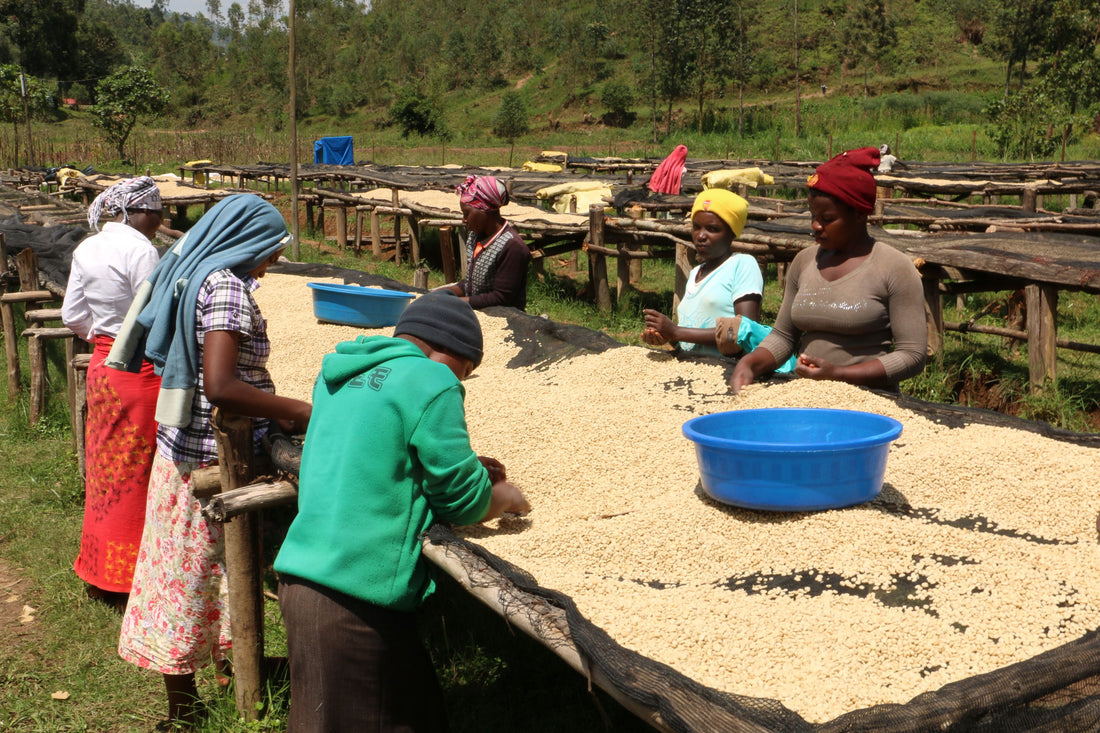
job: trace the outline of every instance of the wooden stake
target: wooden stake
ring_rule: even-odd
[[[91,355],[84,353],[74,355],[72,366],[74,375],[73,384],[74,401],[70,409],[71,422],[74,442],[74,450],[77,456],[79,473],[83,479],[86,475],[85,430],[87,414],[86,389],[86,377]]]
[[[262,703],[263,675],[263,632],[262,581],[260,571],[260,516],[255,513],[241,515],[224,524],[225,538],[226,572],[228,583],[233,652],[235,698],[238,712],[246,721],[259,718],[257,704]],[[218,448],[222,489],[229,490],[249,484],[253,473],[253,442],[252,419],[224,413],[215,407],[211,419]]]
[[[381,261],[382,257],[382,246],[380,228],[380,215],[376,210],[372,210],[370,215],[371,227],[372,255],[377,261]]]
[[[401,255],[402,251],[401,230],[401,219],[400,215],[394,213],[394,232],[395,252],[394,263],[400,265],[402,261]],[[399,192],[395,187],[392,192],[393,207],[396,209],[400,207]]]
[[[341,204],[337,207],[336,218],[336,233],[337,247],[340,249],[346,249],[347,245],[347,207]]]
[[[449,226],[444,226],[439,228],[439,241],[443,273],[445,281],[449,284],[456,281],[455,272],[454,250],[453,229]]]
[[[609,312],[612,306],[608,281],[606,257],[603,253],[589,252],[590,268],[592,275],[593,292],[597,306],[602,312]],[[590,224],[589,241],[599,247],[603,246],[604,236],[603,232],[604,214],[604,206],[599,204],[593,204],[589,209]]]
[[[1056,369],[1057,311],[1058,291],[1057,286],[1048,284],[1030,284],[1025,287],[1027,310],[1028,352],[1029,366],[1029,383],[1031,394],[1038,394],[1043,391],[1047,383],[1056,380]]]

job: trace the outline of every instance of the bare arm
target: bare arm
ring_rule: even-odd
[[[660,345],[670,342],[684,342],[716,346],[715,328],[689,328],[678,326],[669,318],[658,311],[646,308],[643,312],[645,327],[642,337],[644,342],[651,345]],[[760,296],[750,295],[735,301],[734,306],[735,313],[759,322],[760,306]]]
[[[253,386],[239,379],[237,375],[238,345],[239,335],[233,331],[211,331],[206,333],[203,350],[203,371],[205,395],[211,404],[244,416],[275,419],[294,432],[304,431],[309,421],[312,407],[309,403],[273,394]]]

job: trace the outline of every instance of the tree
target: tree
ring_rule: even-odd
[[[756,44],[750,36],[745,15],[744,0],[738,0],[736,11],[736,39],[732,45],[731,56],[730,78],[736,82],[738,87],[738,136],[743,138],[744,130],[744,91],[748,82],[757,68],[756,51]]]
[[[76,45],[76,36],[80,17],[84,10],[84,0],[0,0],[0,15],[6,30],[20,50],[20,63],[28,73],[43,76],[59,76],[63,78],[77,73],[76,60],[72,50]]]
[[[601,101],[608,110],[604,117],[605,124],[612,126],[629,126],[633,121],[635,115],[630,109],[634,102],[634,93],[629,85],[621,81],[608,81],[603,88]]]
[[[20,147],[18,129],[19,124],[23,122],[27,111],[33,119],[48,119],[56,108],[56,99],[43,82],[37,78],[29,75],[25,76],[25,83],[27,95],[25,111],[20,77],[21,73],[18,66],[11,64],[0,65],[0,121],[13,123],[13,149],[17,152]]]
[[[96,88],[96,103],[90,108],[95,126],[103,130],[108,143],[115,146],[121,160],[126,161],[124,146],[138,120],[155,117],[164,111],[169,101],[169,93],[158,85],[149,71],[140,66],[128,66],[101,80]]]
[[[869,91],[869,78],[872,65],[876,64],[896,42],[896,33],[893,25],[888,18],[883,0],[863,0],[848,4],[847,11],[843,17],[842,38],[846,54],[854,65],[862,65],[864,70],[864,93],[866,98]]]
[[[509,91],[504,93],[499,109],[493,121],[493,132],[498,136],[508,140],[510,144],[509,167],[511,167],[514,150],[515,139],[527,132],[529,128],[528,113],[520,93],[516,91]]]
[[[449,134],[443,121],[441,102],[437,95],[426,93],[419,84],[404,86],[390,109],[391,118],[402,128],[402,136],[407,138],[411,131],[421,135],[447,139]]]

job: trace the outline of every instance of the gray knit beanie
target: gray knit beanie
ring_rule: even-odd
[[[417,298],[404,309],[395,327],[394,336],[405,334],[417,337],[436,347],[445,349],[461,357],[471,360],[476,368],[483,359],[483,338],[480,323],[473,309],[464,301],[449,291],[434,291]]]

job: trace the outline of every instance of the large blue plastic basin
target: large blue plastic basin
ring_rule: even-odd
[[[377,328],[395,325],[402,312],[415,296],[405,292],[343,284],[311,283],[307,285],[312,289],[314,317],[321,321],[370,328]]]
[[[744,508],[780,511],[812,511],[850,506],[871,500],[880,493],[890,445],[903,431],[900,421],[869,412],[812,408],[765,408],[715,413],[690,419],[682,427],[684,435],[695,444],[702,487],[715,500]]]

